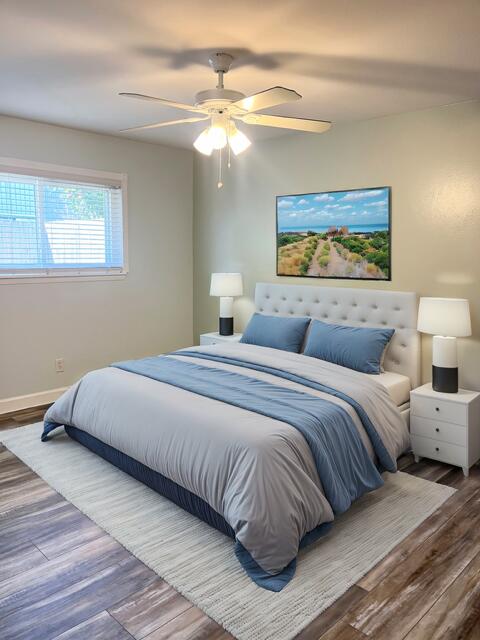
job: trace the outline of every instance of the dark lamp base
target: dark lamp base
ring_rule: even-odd
[[[458,368],[436,367],[438,366],[432,365],[432,387],[434,391],[446,393],[458,393]]]
[[[234,330],[233,317],[224,318],[226,317],[219,317],[219,334],[223,336],[229,336],[234,334]]]

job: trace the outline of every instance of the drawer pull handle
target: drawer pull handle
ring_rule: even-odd
[[[437,427],[435,430],[437,433],[441,430]]]
[[[439,408],[439,407],[435,407],[435,409],[438,413],[440,409]]]
[[[435,448],[436,452],[439,452],[439,447],[437,447]]]

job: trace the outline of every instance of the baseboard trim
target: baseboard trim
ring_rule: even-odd
[[[69,388],[67,387],[53,389],[26,395],[0,399],[0,415],[21,410],[40,406],[54,402],[58,398]]]

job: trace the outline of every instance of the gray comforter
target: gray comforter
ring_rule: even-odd
[[[230,524],[237,538],[259,566],[269,573],[278,573],[296,557],[301,539],[321,524],[334,520],[334,513],[324,493],[312,452],[301,432],[285,422],[133,373],[110,367],[89,373],[63,395],[47,412],[46,421],[75,426],[157,471],[204,500]],[[390,457],[394,460],[409,447],[409,434],[405,423],[386,389],[369,376],[326,362],[300,355],[251,345],[236,344],[199,347],[194,350],[227,358],[240,358],[245,362],[279,369],[331,387],[351,398],[361,406],[373,425]],[[222,369],[322,398],[339,405],[349,414],[371,458],[375,459],[374,449],[356,410],[342,399],[275,375],[222,362],[202,360],[201,365]],[[174,358],[198,363],[198,359],[179,353]]]

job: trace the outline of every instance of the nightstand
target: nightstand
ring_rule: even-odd
[[[200,335],[200,345],[210,345],[220,343],[236,343],[240,341],[242,334],[238,333],[228,336],[223,336],[215,332],[205,333]]]
[[[417,463],[421,457],[429,458],[462,467],[465,476],[469,475],[469,468],[480,459],[480,393],[461,389],[456,393],[443,393],[433,391],[430,383],[411,391],[410,398],[410,425],[412,449]]]

